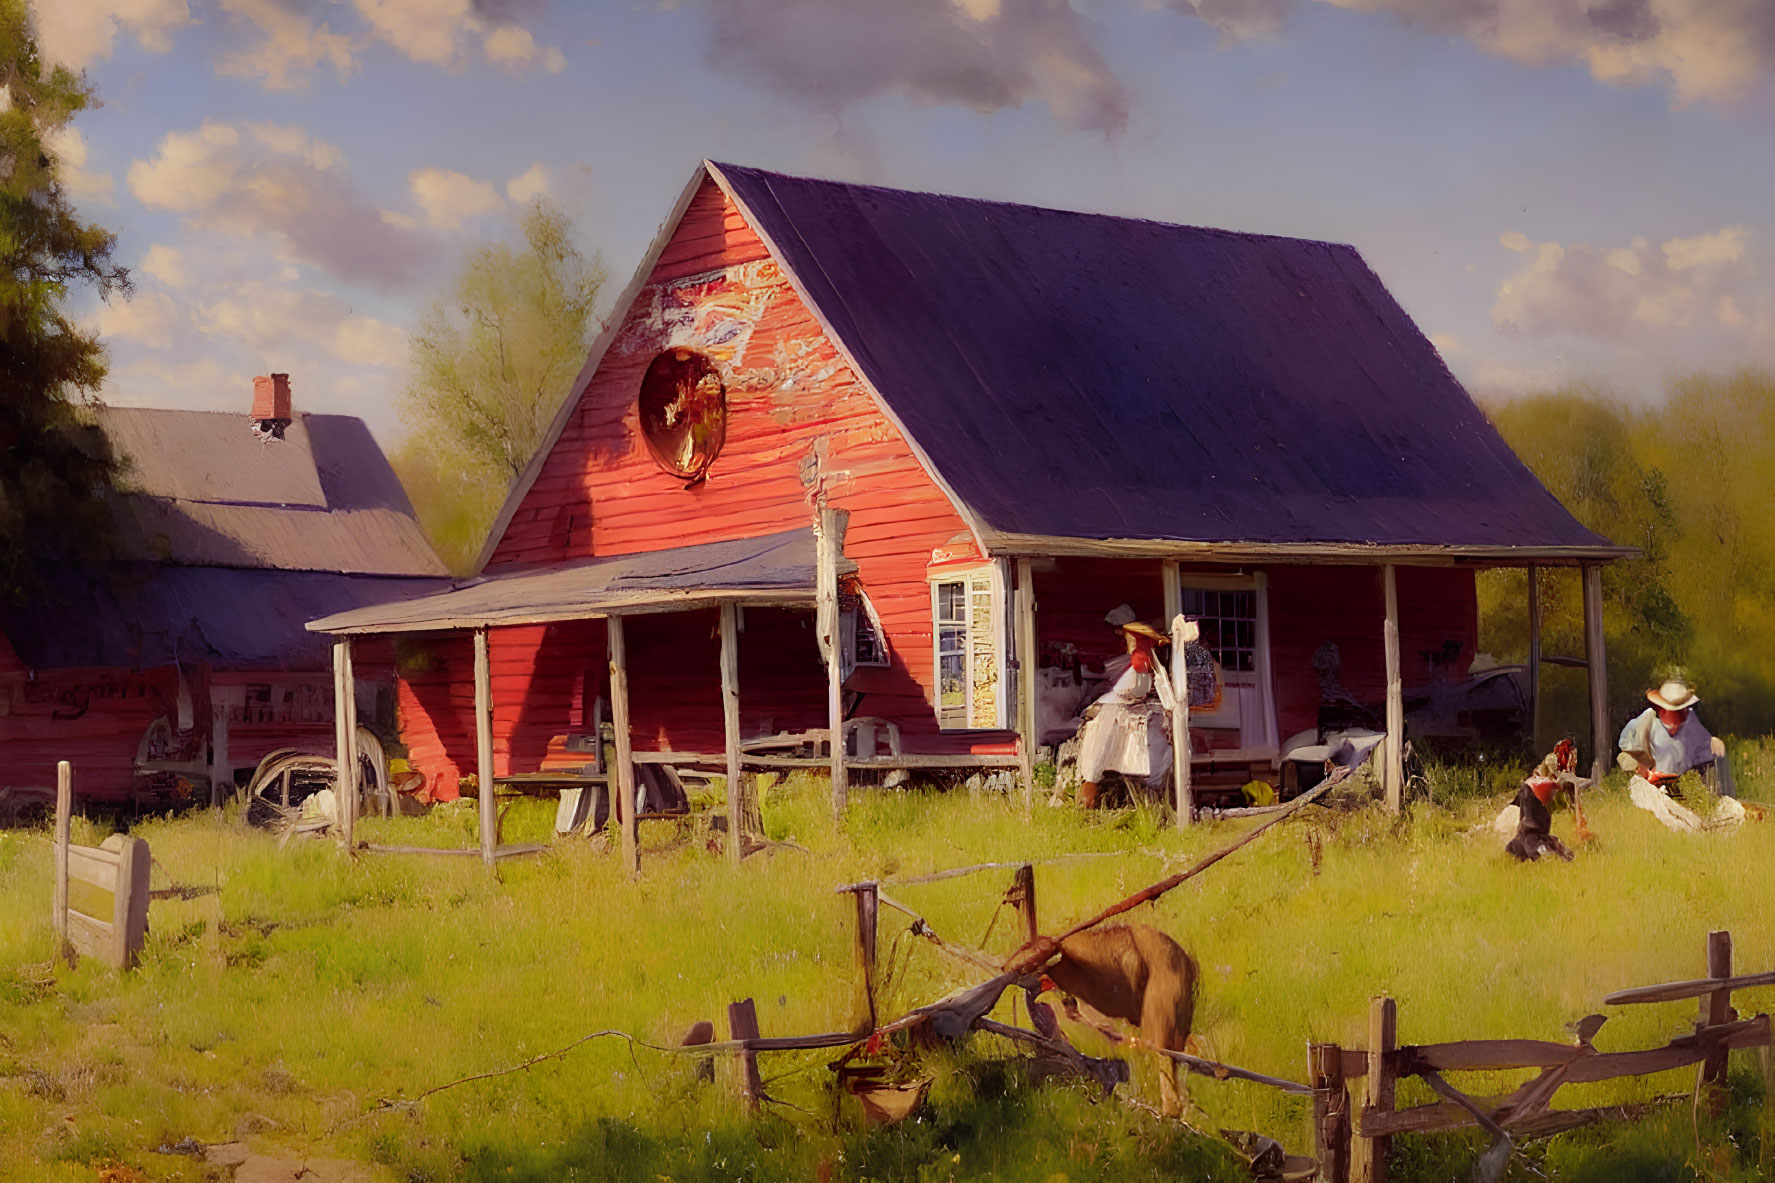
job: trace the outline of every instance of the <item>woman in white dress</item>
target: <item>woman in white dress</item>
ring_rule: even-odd
[[[1132,610],[1120,609],[1109,618],[1120,628],[1127,645],[1127,654],[1106,661],[1105,671],[1112,685],[1086,712],[1080,739],[1078,800],[1085,809],[1096,809],[1102,773],[1113,770],[1128,776],[1145,778],[1151,788],[1159,788],[1173,761],[1169,727],[1171,688],[1163,666],[1155,657],[1155,650],[1170,639],[1150,626],[1132,619]]]

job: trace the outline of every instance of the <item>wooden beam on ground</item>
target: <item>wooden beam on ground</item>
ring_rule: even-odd
[[[1539,752],[1541,700],[1542,632],[1542,611],[1539,590],[1539,567],[1531,563],[1526,569],[1528,628],[1528,668],[1529,726],[1532,751]]]
[[[632,748],[624,624],[622,616],[611,616],[606,621],[610,689],[614,737],[615,785],[613,799],[621,832],[623,864],[633,876],[640,871],[636,814],[634,762]]]
[[[71,786],[71,763],[64,760],[57,764],[57,792],[54,836],[52,921],[57,945],[56,955],[72,964],[72,949],[68,938],[69,890],[68,886],[72,791]]]
[[[1037,640],[1032,560],[1026,557],[1016,560],[1015,620],[1015,646],[1017,666],[1017,722],[1019,738],[1020,773],[1023,784],[1026,817],[1033,811],[1035,792],[1035,748],[1039,738],[1036,733]]]
[[[827,508],[822,499],[817,517],[816,624],[827,669],[827,708],[829,731],[829,765],[833,811],[840,816],[844,813],[848,798],[848,781],[845,756],[842,692],[842,647],[839,635],[839,612],[837,598],[838,564],[846,515]]]
[[[741,786],[742,772],[740,750],[738,668],[738,637],[737,608],[732,602],[724,602],[719,611],[720,647],[720,666],[724,721],[727,816],[728,820],[727,851],[729,861],[737,866],[743,855],[743,804]]]
[[[1383,566],[1385,675],[1386,679],[1386,739],[1383,746],[1382,776],[1388,812],[1399,813],[1402,807],[1404,780],[1403,765],[1404,721],[1398,599],[1396,569],[1392,563]]]
[[[489,641],[488,628],[482,627],[474,629],[474,711],[477,758],[479,848],[483,862],[489,869],[496,865],[495,850],[498,844],[496,804],[494,790],[494,756],[492,738],[492,702]]]
[[[1369,1113],[1384,1117],[1394,1112],[1395,1086],[1392,1058],[1396,1043],[1397,1013],[1395,1000],[1386,996],[1372,999],[1369,1024],[1368,1069],[1365,1078],[1365,1102],[1359,1127],[1363,1134],[1354,1145],[1352,1177],[1357,1183],[1386,1183],[1390,1136],[1369,1136]]]
[[[1593,783],[1600,787],[1609,765],[1608,755],[1614,744],[1609,728],[1608,695],[1601,578],[1603,569],[1597,565],[1586,565],[1582,569],[1585,634],[1593,752],[1592,771]]]

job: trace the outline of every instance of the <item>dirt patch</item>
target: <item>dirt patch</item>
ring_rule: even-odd
[[[242,1142],[207,1145],[204,1155],[206,1162],[231,1173],[223,1175],[234,1183],[374,1183],[376,1176],[370,1167],[346,1160],[285,1157],[254,1154]]]

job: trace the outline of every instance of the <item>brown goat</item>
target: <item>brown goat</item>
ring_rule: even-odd
[[[1106,1016],[1121,1019],[1138,1027],[1142,1045],[1182,1052],[1190,1035],[1197,984],[1197,963],[1168,935],[1148,925],[1102,927],[1075,934],[1059,945],[1060,959],[1046,969],[1047,977],[1060,989]],[[1183,1108],[1176,1078],[1176,1061],[1161,1056],[1160,1087],[1163,1113],[1170,1117],[1180,1116]]]

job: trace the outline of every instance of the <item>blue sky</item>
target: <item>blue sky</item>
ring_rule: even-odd
[[[388,444],[400,438],[406,334],[469,243],[508,233],[519,202],[544,191],[575,214],[619,291],[696,162],[704,156],[807,174],[1354,243],[1477,396],[1502,397],[1583,378],[1636,402],[1657,398],[1672,373],[1775,363],[1775,4],[1764,0],[660,0],[34,0],[44,51],[87,72],[103,100],[60,145],[64,171],[85,213],[115,230],[140,287],[131,303],[83,309],[112,349],[109,402],[245,409],[253,373],[289,370],[300,407],[362,414]]]

